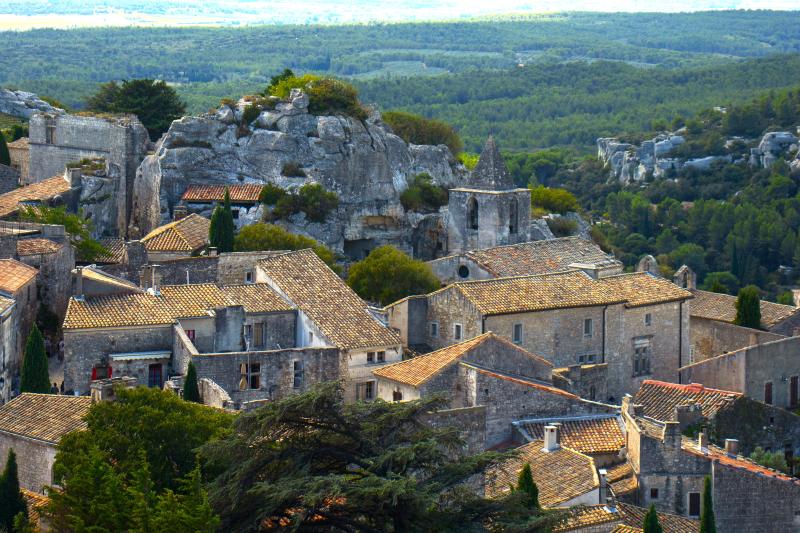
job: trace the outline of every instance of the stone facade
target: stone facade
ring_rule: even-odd
[[[16,168],[0,164],[0,194],[8,192],[16,188],[19,183],[20,175]]]
[[[696,316],[692,316],[691,321],[691,353],[688,363],[693,363],[705,360],[722,354],[739,350],[751,346],[785,338],[784,336],[766,331],[758,330]]]
[[[454,253],[474,249],[525,242],[529,240],[530,214],[530,191],[526,189],[514,189],[507,191],[487,191],[472,189],[461,188],[450,190],[448,202],[448,253]]]
[[[20,344],[18,337],[20,333],[19,326],[19,312],[14,299],[0,299],[0,405],[11,399],[12,392],[17,388],[18,375],[21,361]]]
[[[9,449],[13,449],[17,457],[18,469],[18,475],[20,487],[38,493],[44,493],[44,487],[52,484],[52,473],[56,452],[56,444],[35,439],[4,432],[0,432],[0,469],[4,468]]]
[[[59,317],[64,316],[69,298],[72,292],[72,281],[71,272],[75,265],[75,249],[66,241],[57,251],[51,253],[20,256],[19,260],[33,267],[38,269],[37,282],[38,299],[46,308]]]
[[[29,153],[28,138],[23,138],[8,144],[11,167],[18,172],[18,184],[24,184],[32,182],[29,177]]]

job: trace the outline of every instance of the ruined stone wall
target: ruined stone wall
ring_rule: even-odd
[[[52,472],[56,451],[55,445],[6,433],[0,431],[0,469],[4,469],[9,450],[13,449],[17,458],[19,483],[20,487],[39,493],[44,493],[44,486],[52,484]]]
[[[748,328],[715,320],[695,316],[690,319],[691,335],[691,358],[684,363],[687,364],[697,362],[726,353],[731,352],[750,346],[784,338],[781,334]]]
[[[757,446],[770,451],[790,452],[795,457],[800,457],[800,416],[786,410],[759,402],[747,397],[741,397],[719,410],[714,418],[706,422],[710,441],[723,448],[725,439],[737,439],[739,443],[739,453],[748,457]]]

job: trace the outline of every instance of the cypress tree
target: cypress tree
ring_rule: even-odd
[[[518,478],[518,484],[516,490],[524,492],[528,495],[528,507],[536,509],[540,508],[538,493],[538,488],[533,479],[530,464],[526,462]]]
[[[711,481],[710,476],[706,476],[704,482],[703,503],[700,520],[700,533],[716,533],[716,529],[711,486]]]
[[[0,530],[13,531],[13,524],[15,518],[20,512],[27,516],[27,507],[24,499],[20,491],[18,476],[16,457],[14,450],[10,449],[8,453],[5,469],[0,477]]]
[[[234,224],[229,193],[229,189],[226,187],[224,191],[224,196],[222,216],[221,244],[219,252],[229,252],[233,251],[234,235]]]
[[[736,315],[734,323],[741,326],[757,329],[760,329],[761,325],[760,300],[758,287],[751,285],[743,288],[739,291],[736,303]]]
[[[188,365],[188,368],[184,382],[183,395],[184,400],[202,404],[200,396],[195,365],[190,361]]]
[[[643,526],[643,533],[663,533],[663,529],[659,521],[657,513],[653,504],[652,503],[649,509],[645,516]]]
[[[44,340],[42,335],[35,323],[27,339],[24,355],[21,374],[21,384],[20,388],[21,392],[49,393],[51,386],[49,376],[48,361],[44,345]]]
[[[0,133],[0,164],[10,166],[10,156],[6,141],[4,135]]]
[[[222,210],[221,206],[216,206],[213,211],[210,221],[209,232],[209,242],[212,247],[216,247],[219,252],[220,250],[220,246],[222,223]]]

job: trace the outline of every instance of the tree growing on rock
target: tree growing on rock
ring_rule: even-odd
[[[414,259],[401,251],[389,245],[385,245],[372,250],[365,259],[352,265],[349,272],[348,284],[357,294],[366,300],[386,305],[410,295],[427,293],[440,288],[440,283],[428,264]]]
[[[258,223],[243,227],[236,236],[234,246],[235,251],[293,250],[311,248],[319,258],[335,271],[340,270],[335,261],[335,255],[332,250],[311,238],[301,235],[292,233],[277,225]]]
[[[37,325],[34,324],[27,339],[24,353],[21,374],[21,383],[20,388],[21,392],[41,393],[45,394],[50,392],[51,386],[49,376],[48,361],[44,344],[44,339]]]
[[[202,403],[199,390],[195,364],[190,360],[184,382],[183,395],[184,400],[198,403]]]
[[[6,464],[4,470],[0,476],[0,531],[6,531],[10,532],[14,531],[14,521],[18,514],[22,513],[27,517],[27,506],[20,490],[18,475],[18,470],[15,451],[11,448],[8,452]]]
[[[211,246],[216,247],[218,252],[220,253],[233,251],[234,241],[234,225],[229,192],[226,186],[224,193],[223,206],[216,206],[212,214],[209,229],[209,239]]]
[[[756,286],[750,285],[743,288],[739,291],[736,303],[736,316],[734,322],[737,325],[757,329],[761,329],[761,318],[759,290]]]

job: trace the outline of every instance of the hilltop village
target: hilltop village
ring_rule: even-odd
[[[531,211],[531,189],[517,188],[494,140],[489,136],[476,164],[468,169],[445,145],[407,144],[372,108],[362,117],[313,113],[306,93],[294,88],[287,98],[258,102],[242,98],[201,116],[177,119],[155,143],[136,115],[96,116],[69,114],[24,92],[0,92],[0,111],[27,119],[29,134],[9,144],[10,166],[0,166],[0,467],[14,451],[31,527],[67,531],[47,513],[55,492],[72,490],[57,465],[62,444],[97,428],[100,409],[141,388],[159,389],[177,400],[194,394],[207,409],[242,418],[337,382],[344,406],[406,404],[439,398],[436,408],[422,414],[425,427],[457,429],[460,458],[489,451],[510,452],[469,480],[470,490],[488,500],[505,497],[528,469],[538,491],[536,512],[559,511],[563,517],[549,530],[563,532],[641,532],[651,507],[665,532],[700,532],[702,515],[714,517],[718,532],[798,531],[800,495],[795,459],[800,453],[800,308],[760,300],[757,328],[741,325],[737,297],[698,289],[695,272],[685,264],[667,278],[653,256],[644,255],[632,271],[590,239],[584,219],[573,236],[556,237],[544,217]],[[348,281],[360,263],[387,248],[417,261],[434,279],[431,289],[392,300],[362,298]],[[647,172],[673,170],[676,160],[657,157],[682,140],[674,133],[639,146],[598,139],[599,154],[617,180],[636,181]],[[268,221],[315,244],[282,249],[226,250],[217,245],[218,214],[228,209],[237,234]],[[48,361],[47,391],[26,392],[25,367],[38,335]],[[420,180],[445,192],[440,206],[412,209],[402,195]],[[80,215],[93,224],[82,242],[64,222],[30,218],[35,210]],[[337,498],[327,498],[304,519],[337,530]],[[308,187],[337,198],[322,214],[301,203]],[[767,138],[751,156],[757,164],[797,138]],[[269,192],[295,198],[300,208],[281,216]],[[82,246],[90,238],[103,248],[88,259]],[[270,514],[260,522],[262,530],[279,529]],[[317,253],[316,243],[332,250],[333,261]]]

